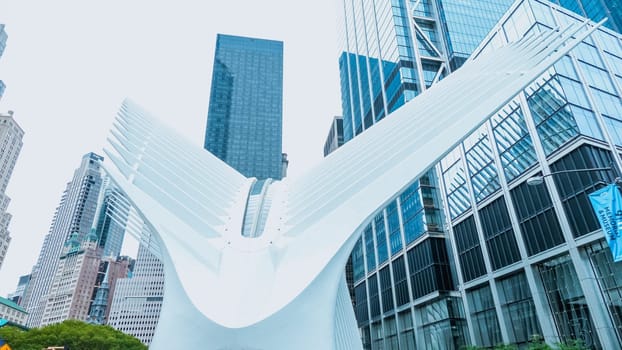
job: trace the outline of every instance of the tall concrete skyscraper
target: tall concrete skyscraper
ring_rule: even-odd
[[[283,42],[277,41],[218,34],[217,39],[204,148],[208,150],[247,177],[282,179],[282,102],[283,80]]]
[[[8,228],[11,219],[11,215],[6,211],[11,198],[4,194],[23,144],[22,140],[24,135],[24,131],[20,127],[15,121],[13,117],[13,112],[9,111],[7,115],[0,114],[0,145],[3,145],[0,149],[0,269],[6,255],[11,238]]]
[[[538,174],[619,164],[616,145],[620,145],[622,38],[608,30],[599,30],[505,108],[426,174],[396,196],[382,211],[363,227],[363,235],[352,252],[355,311],[365,349],[458,349],[467,344],[490,347],[506,342],[526,346],[531,335],[541,334],[549,344],[580,338],[590,349],[617,348],[621,342],[619,298],[615,295],[622,287],[622,265],[614,264],[587,198],[598,182],[612,180],[612,172],[583,172],[565,176],[553,175],[548,186],[538,189],[527,185],[527,178]],[[442,78],[459,68],[474,51],[476,56],[532,33],[582,19],[572,13],[541,0],[438,0],[375,2],[361,0],[343,2],[340,66],[345,141],[352,139],[411,99]],[[617,1],[553,1],[597,20],[606,8],[613,14]],[[615,18],[606,25],[615,28]]]
[[[95,218],[97,203],[102,183],[102,176],[100,166],[104,158],[94,153],[88,153],[82,157],[81,165],[75,171],[72,179],[67,185],[53,219],[49,232],[45,237],[37,262],[33,268],[31,279],[24,296],[23,305],[29,312],[28,327],[38,327],[41,323],[54,277],[58,269],[64,246],[75,232],[75,240],[82,242],[89,233]]]

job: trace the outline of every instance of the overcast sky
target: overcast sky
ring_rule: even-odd
[[[13,109],[15,119],[25,131],[24,145],[7,190],[12,200],[8,210],[13,216],[10,228],[12,239],[8,254],[0,271],[0,297],[15,290],[19,275],[28,274],[36,260],[62,193],[84,153],[92,151],[100,153],[117,110],[124,98],[129,97],[169,125],[179,131],[198,147],[202,146],[208,105],[216,34],[221,33],[279,40],[284,41],[284,114],[283,149],[290,158],[289,176],[295,176],[321,160],[323,144],[333,116],[341,114],[336,39],[336,0],[306,2],[287,0],[239,1],[161,0],[119,0],[97,1],[71,0],[0,0],[0,23],[4,23],[9,37],[6,50],[0,61],[0,78],[8,85],[0,105],[0,114]]]

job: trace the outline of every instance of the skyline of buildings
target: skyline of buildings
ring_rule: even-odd
[[[60,263],[60,259],[65,243],[76,233],[75,239],[81,243],[91,230],[96,213],[98,196],[102,185],[101,164],[103,157],[91,152],[83,156],[79,167],[75,171],[71,181],[67,183],[66,188],[61,197],[60,203],[55,212],[49,232],[44,239],[38,259],[31,272],[31,280],[24,294],[23,301],[23,306],[29,313],[27,327],[36,327],[41,324],[52,284]]]
[[[568,179],[558,180],[565,205],[548,211],[534,210],[526,199],[545,195],[542,190],[517,183],[528,178],[523,172],[534,174],[534,168],[562,170],[607,166],[618,155],[607,158],[602,148],[613,147],[612,139],[599,143],[600,148],[582,145],[609,133],[595,130],[607,125],[613,138],[620,139],[616,115],[622,118],[618,91],[622,68],[620,39],[598,32],[607,45],[586,44],[573,51],[572,59],[566,58],[556,65],[559,75],[549,74],[466,141],[426,175],[402,192],[367,225],[352,254],[355,310],[365,349],[393,349],[430,348],[435,344],[444,349],[457,349],[466,344],[493,346],[503,343],[526,344],[532,334],[541,334],[550,342],[582,339],[593,348],[610,348],[621,341],[617,292],[622,284],[622,279],[604,277],[622,274],[622,267],[613,264],[585,191],[591,192],[598,180],[612,180],[611,173],[603,172],[572,177],[582,189],[574,188]],[[344,109],[344,131],[346,141],[362,132],[386,114],[384,101],[396,101],[388,104],[391,111],[464,62],[465,55],[480,45],[479,53],[520,38],[527,32],[577,21],[563,12],[551,11],[547,5],[535,0],[512,6],[499,25],[500,14],[492,23],[494,9],[509,8],[510,1],[476,1],[477,11],[462,2],[441,0],[420,2],[417,8],[409,8],[412,2],[397,2],[392,12],[394,21],[378,23],[398,28],[393,33],[398,44],[399,62],[387,63],[386,56],[369,56],[344,51],[339,57]],[[363,3],[353,10],[346,1],[345,48],[363,48],[373,55],[383,51],[368,48],[378,43],[375,33],[388,29],[356,26],[370,9]],[[537,231],[537,227],[554,227],[549,221],[578,221],[573,216],[584,217],[587,222],[573,222],[591,239],[579,249],[567,225],[554,231],[555,239]],[[391,88],[395,73],[389,75],[389,81],[377,82],[380,64],[402,74],[401,87]],[[424,67],[432,53],[444,60],[436,75],[417,68]],[[565,284],[556,286],[554,280],[574,281],[590,279],[578,288]],[[554,167],[550,157],[568,155]],[[542,156],[533,139],[540,139],[545,150]],[[422,24],[428,24],[427,40],[421,34]],[[484,43],[478,44],[492,27],[496,28]],[[604,119],[598,120],[593,110],[603,110]],[[410,24],[404,17],[405,10],[413,14]],[[559,298],[560,294],[572,294],[574,299]],[[580,94],[582,87],[591,91],[584,96]],[[443,43],[430,52],[430,43],[438,44]],[[508,193],[498,197],[503,186]],[[470,207],[479,209],[469,216]],[[590,261],[579,256],[593,255]],[[619,74],[606,74],[610,69]]]
[[[388,350],[432,343],[457,345],[472,342],[487,347],[503,341],[523,344],[533,332],[590,340],[596,349],[622,339],[621,324],[612,324],[622,317],[615,294],[622,289],[621,270],[608,259],[596,223],[584,198],[598,180],[612,181],[612,172],[601,172],[594,175],[549,178],[544,191],[526,186],[524,180],[539,171],[568,170],[578,167],[600,167],[619,162],[618,147],[622,146],[622,109],[615,104],[622,92],[622,45],[602,30],[595,42],[582,46],[506,109],[469,138],[433,170],[403,192],[368,224],[353,254],[356,311],[365,343],[372,349],[383,344]],[[422,1],[417,8],[395,8],[401,15],[393,17],[393,25],[400,22],[407,45],[397,45],[398,61],[388,62],[385,56],[372,58],[359,52],[340,56],[341,72],[350,112],[349,127],[351,139],[461,65],[478,43],[473,35],[459,32],[442,33],[439,28],[462,27],[469,23],[452,20],[451,1],[445,0],[442,14],[435,1]],[[163,293],[163,285],[152,290],[144,286],[129,292],[121,292],[109,310],[117,327],[148,343],[155,327]],[[529,0],[495,29],[497,34],[481,51],[522,35],[531,28],[549,27],[572,20],[564,11],[550,11],[537,0]],[[143,247],[133,278],[119,283],[119,291],[142,276],[160,277],[157,262]],[[108,217],[104,208],[99,217],[97,243],[107,242],[103,234]],[[533,230],[534,223],[552,228],[542,243],[540,233]],[[525,198],[538,198],[542,207],[529,212]],[[333,137],[327,138],[325,156],[336,148]],[[489,13],[478,7],[472,12],[486,16],[481,23],[490,24]],[[72,238],[65,259],[78,247]],[[592,278],[576,287],[569,284],[579,278]],[[372,11],[363,4],[349,13]],[[117,239],[108,250],[115,253],[121,246]],[[579,195],[570,191],[572,184],[580,184]],[[56,319],[44,312],[42,324]],[[146,290],[154,295],[143,298],[138,296]],[[220,62],[221,75],[230,68]],[[586,222],[573,221],[579,212]],[[128,320],[141,314],[140,323]],[[105,197],[103,204],[115,197]],[[353,35],[357,43],[363,38]],[[554,280],[565,281],[555,286]],[[130,309],[134,314],[121,314]]]
[[[282,151],[283,67],[283,41],[217,34],[206,130],[205,135],[204,148],[246,176],[261,179],[271,178],[277,180],[283,177],[283,167],[287,160]]]

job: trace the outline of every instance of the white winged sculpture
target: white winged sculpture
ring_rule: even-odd
[[[153,247],[165,266],[165,297],[157,330],[151,348],[156,349],[323,349],[362,349],[361,342],[344,278],[344,266],[364,224],[394,196],[429,169],[469,134],[503,107],[599,25],[588,22],[532,36],[469,61],[463,67],[333,153],[305,175],[280,181],[259,181],[245,177],[208,152],[188,143],[129,101],[125,101],[114,124],[106,153],[115,166],[106,168],[129,204],[137,211],[157,242]]]

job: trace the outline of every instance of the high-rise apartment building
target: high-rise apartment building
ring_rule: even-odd
[[[164,267],[158,258],[144,244],[140,244],[133,272],[130,278],[118,279],[110,308],[107,324],[118,330],[137,338],[147,345],[151,343],[159,318],[163,300],[164,288]]]
[[[52,284],[60,263],[60,259],[65,244],[70,238],[72,234],[76,233],[75,239],[79,242],[83,241],[89,233],[95,218],[97,203],[102,182],[102,177],[100,168],[104,158],[94,153],[89,153],[83,156],[80,167],[75,171],[72,179],[67,185],[53,219],[49,233],[45,237],[37,262],[33,268],[30,282],[24,296],[23,306],[29,313],[27,327],[38,327],[41,323]]]
[[[7,211],[10,199],[5,193],[6,188],[10,179],[23,144],[22,140],[24,135],[24,131],[20,127],[15,121],[13,117],[13,112],[9,111],[7,115],[0,114],[0,208],[0,269],[4,260],[11,240],[10,233],[8,229],[10,224],[11,216]]]
[[[204,148],[208,150],[247,177],[282,179],[282,101],[283,79],[283,43],[278,41],[218,34],[217,39]]]
[[[622,283],[622,265],[614,263],[587,197],[603,181],[612,181],[614,173],[609,170],[550,176],[541,188],[526,185],[530,176],[558,171],[620,165],[619,147],[622,143],[622,36],[602,28],[479,129],[433,169],[401,193],[366,226],[352,254],[355,310],[365,349],[457,349],[467,344],[491,347],[504,342],[525,346],[532,335],[541,334],[549,344],[579,338],[592,349],[614,349],[622,343],[619,306]],[[348,141],[463,62],[474,49],[475,56],[534,32],[583,20],[571,12],[541,0],[495,1],[422,1],[391,2],[391,11],[374,8],[377,2],[344,2],[344,42],[356,51],[343,50],[340,61],[344,111],[344,135]],[[385,52],[398,52],[399,59],[387,63]],[[437,66],[424,68],[436,55],[440,58]],[[508,12],[494,19],[488,10]],[[493,29],[486,38],[481,34]]]

